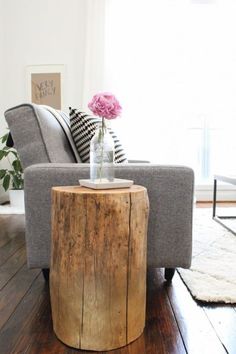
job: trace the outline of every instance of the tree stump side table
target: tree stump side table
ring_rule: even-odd
[[[135,185],[130,188],[106,190],[94,190],[82,187],[53,187],[52,192],[52,247],[51,254],[50,287],[53,327],[58,338],[69,346],[81,349],[102,351],[118,348],[132,342],[142,334],[145,324],[146,290],[146,244],[149,204],[146,188]]]

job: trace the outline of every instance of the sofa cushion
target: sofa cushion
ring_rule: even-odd
[[[70,108],[70,119],[71,133],[78,151],[80,157],[83,162],[87,163],[90,159],[90,142],[94,135],[98,125],[101,120],[101,118],[94,117],[87,114],[78,110],[79,109],[74,109]],[[113,139],[115,148],[114,161],[116,163],[121,163],[128,162],[125,152],[120,141],[115,133],[112,129],[108,128],[109,131]]]
[[[39,105],[29,104],[22,104],[6,111],[5,116],[11,132],[15,146],[18,152],[24,169],[29,166],[34,164],[51,162],[58,163],[71,163],[76,162],[76,159],[70,144],[64,130],[52,112]]]
[[[58,122],[61,126],[67,138],[71,148],[74,154],[75,158],[77,162],[82,162],[79,155],[72,136],[71,134],[70,127],[70,119],[68,115],[65,112],[57,110],[49,106],[44,105],[43,107],[51,113],[56,118]]]

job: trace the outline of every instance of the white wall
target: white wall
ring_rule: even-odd
[[[3,85],[2,78],[3,80],[2,74],[3,76],[3,59],[4,55],[3,50],[3,0],[0,0],[0,99],[0,122],[1,124],[2,112],[2,108],[3,102],[2,97]],[[1,137],[2,130],[2,128],[0,123],[0,135]]]
[[[4,0],[4,29],[5,45],[4,52],[5,68],[4,73],[5,89],[5,96],[4,103],[6,108],[26,101],[26,66],[40,64],[65,64],[66,68],[65,99],[65,106],[72,104],[78,104],[81,98],[83,67],[84,27],[84,0],[39,0],[23,0],[19,1],[13,0]]]
[[[82,98],[85,34],[85,0],[23,0],[19,1],[13,0],[0,0],[0,51],[1,49],[0,61],[0,130],[1,134],[5,129],[6,123],[3,117],[3,112],[8,108],[27,101],[26,80],[26,69],[27,65],[55,64],[65,64],[64,110],[67,110],[70,105],[81,106]],[[0,202],[2,193],[0,189]]]
[[[3,60],[4,56],[3,47],[4,46],[3,41],[4,36],[3,35],[3,17],[4,19],[3,10],[3,4],[4,0],[0,0],[0,94],[2,98],[2,91],[3,87],[2,82],[3,64]],[[0,111],[2,107],[2,99],[0,99]],[[0,120],[1,118],[1,114],[0,115]],[[0,128],[1,130],[1,125]],[[1,110],[0,112],[1,113]]]
[[[0,136],[2,136],[3,132],[2,116],[3,114],[3,73],[4,69],[3,64],[4,55],[4,51],[3,46],[4,48],[3,39],[4,39],[3,32],[3,1],[5,0],[0,0]]]
[[[3,30],[4,26],[3,25],[3,1],[5,0],[0,0],[0,136],[2,136],[5,132],[5,125],[3,115],[4,104],[3,91],[4,83],[3,79],[4,65],[4,44],[3,39],[4,41]],[[3,189],[0,184],[0,203],[4,201],[5,199],[5,194]],[[0,161],[0,169],[5,167],[5,163],[2,162],[4,161]]]
[[[1,136],[3,132],[2,121],[3,103],[3,62],[4,54],[3,45],[4,47],[3,40],[3,0],[0,0],[0,136]]]

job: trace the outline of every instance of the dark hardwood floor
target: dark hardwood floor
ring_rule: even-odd
[[[196,302],[191,296],[177,273],[171,284],[165,283],[162,270],[148,270],[147,312],[146,327],[143,335],[137,340],[126,347],[108,352],[112,354],[175,354],[190,353],[203,354],[236,353],[236,306],[226,305],[212,305]],[[26,263],[26,254],[24,236],[24,217],[20,215],[11,216],[1,215],[0,220],[0,354],[19,353],[46,353],[50,354],[83,353],[95,353],[86,351],[81,351],[69,348],[59,341],[53,333],[50,306],[49,289],[39,270],[28,270]]]

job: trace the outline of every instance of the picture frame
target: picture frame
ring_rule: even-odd
[[[64,77],[65,69],[63,64],[50,64],[48,65],[35,65],[27,66],[27,98],[29,102],[37,104],[50,106],[58,110],[62,110],[64,102]]]

